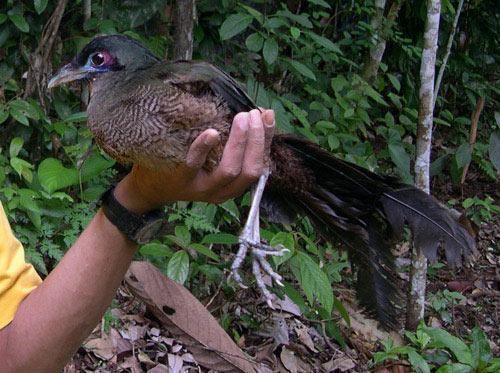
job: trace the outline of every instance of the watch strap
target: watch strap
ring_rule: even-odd
[[[129,210],[125,207],[115,198],[114,193],[114,185],[101,195],[101,206],[104,214],[110,222],[118,228],[127,238],[136,243],[141,244],[145,243],[154,237],[144,237],[140,234],[142,230],[152,222],[163,220],[164,214],[160,209],[150,211],[143,214],[138,214]],[[158,224],[158,232],[162,224]],[[151,234],[155,232],[147,232]]]

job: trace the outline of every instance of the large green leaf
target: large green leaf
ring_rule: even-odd
[[[307,66],[300,62],[296,60],[287,59],[287,61],[291,66],[291,67],[302,75],[306,77],[315,81],[316,81],[316,77],[313,71],[308,68]]]
[[[225,40],[229,39],[242,32],[249,26],[253,19],[252,15],[246,14],[237,13],[229,16],[222,24],[219,31],[221,39]]]
[[[342,52],[338,46],[330,40],[313,32],[309,32],[307,33],[312,40],[326,49],[337,54],[342,54]]]
[[[489,146],[489,156],[490,160],[498,172],[500,172],[500,133],[498,132],[494,132],[490,135]]]
[[[330,3],[329,5],[325,0],[308,0],[308,2],[324,7],[328,9],[331,9]]]
[[[84,182],[90,180],[98,175],[104,171],[112,167],[115,163],[115,161],[108,159],[104,158],[100,153],[94,153],[84,161],[80,168],[80,173],[81,181]]]
[[[21,31],[25,33],[29,32],[29,25],[23,15],[17,14],[13,14],[9,15],[9,18],[16,27]]]
[[[452,335],[444,329],[436,328],[426,327],[422,329],[430,336],[432,340],[429,344],[430,347],[441,348],[446,348],[454,355],[458,362],[472,366],[472,358],[471,351],[467,345],[460,339]]]
[[[279,52],[279,48],[277,43],[275,39],[271,37],[267,39],[266,39],[264,43],[263,50],[263,55],[265,60],[269,65],[273,64],[276,60],[278,56]]]
[[[144,255],[162,257],[168,256],[168,257],[172,256],[173,253],[171,249],[167,246],[163,244],[152,242],[142,246],[141,247],[139,251],[142,255]]]
[[[4,122],[9,116],[9,113],[0,108],[0,124]]]
[[[79,174],[77,170],[72,168],[65,168],[60,160],[52,158],[47,158],[41,162],[38,168],[38,179],[43,188],[50,193],[69,186],[75,185],[79,183]]]
[[[9,147],[9,154],[10,158],[12,158],[17,157],[24,144],[24,140],[23,139],[19,137],[16,137],[12,139]]]
[[[293,234],[289,232],[279,232],[274,235],[270,241],[270,246],[277,248],[281,246],[289,250],[290,251],[281,256],[273,256],[273,260],[276,265],[280,265],[280,264],[285,262],[291,257],[292,257],[295,251],[295,242]]]
[[[219,261],[220,261],[220,257],[211,250],[203,245],[201,244],[195,243],[193,243],[188,246],[193,249],[199,253],[208,257],[214,260]]]
[[[183,250],[182,250],[175,253],[170,259],[167,266],[167,276],[178,283],[183,284],[187,279],[189,271],[189,257],[187,253]]]
[[[48,2],[48,0],[34,0],[34,6],[37,13],[40,14],[46,9]]]
[[[310,304],[312,304],[316,298],[329,314],[331,313],[333,306],[333,292],[327,276],[313,259],[305,253],[297,252],[295,256],[291,258],[290,263],[292,272],[297,279]]]
[[[472,149],[470,144],[466,143],[464,143],[459,146],[455,154],[455,158],[458,166],[460,168],[462,168],[471,161]]]
[[[389,144],[388,149],[389,147],[389,152],[391,159],[394,163],[400,176],[404,182],[410,184],[413,182],[412,177],[410,171],[410,157],[403,146],[400,144]]]
[[[248,36],[245,42],[245,43],[247,47],[250,51],[257,52],[261,50],[263,46],[264,42],[264,38],[258,33],[257,32]]]
[[[387,76],[389,79],[394,88],[399,92],[401,87],[401,85],[398,79],[395,75],[391,74],[387,74]]]
[[[426,373],[430,373],[430,368],[428,364],[424,358],[420,354],[413,350],[411,350],[407,352],[408,359],[411,364],[416,371],[419,372]]]
[[[468,365],[459,363],[456,363],[452,364],[447,364],[440,367],[436,371],[436,373],[471,373],[472,371],[472,367]]]
[[[189,230],[186,226],[182,225],[177,225],[174,230],[175,234],[175,238],[176,236],[182,243],[181,247],[187,247],[191,242],[191,234]]]
[[[10,164],[12,167],[16,172],[30,183],[32,182],[32,171],[33,165],[26,161],[17,157],[13,157],[10,161]]]
[[[36,104],[20,99],[16,99],[9,103],[10,108],[15,110],[21,113],[25,116],[29,118],[37,120],[40,119],[40,113],[39,109],[36,105]]]
[[[473,367],[482,371],[486,366],[492,357],[491,350],[488,340],[484,332],[478,327],[474,327],[471,334],[472,338],[472,343],[471,347],[472,357],[474,363]]]
[[[222,233],[215,233],[211,234],[208,234],[204,236],[202,240],[202,244],[225,244],[230,245],[237,244],[238,242],[238,237],[232,234]]]

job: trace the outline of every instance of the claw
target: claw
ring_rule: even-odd
[[[281,256],[290,251],[281,245],[274,247],[260,242],[259,217],[259,205],[269,173],[266,173],[261,176],[253,194],[250,210],[246,223],[239,240],[240,244],[236,257],[231,267],[231,272],[228,278],[234,278],[240,287],[246,288],[238,271],[250,247],[253,256],[252,267],[252,271],[255,277],[257,285],[270,308],[274,309],[273,301],[274,297],[264,282],[262,272],[268,274],[274,282],[280,286],[284,286],[282,282],[282,277],[277,273],[273,269],[265,257],[268,256]]]
[[[275,282],[281,286],[283,286],[282,282],[282,276],[277,273],[273,270],[271,266],[264,258],[260,256],[255,256],[257,257],[253,260],[258,260],[261,269],[265,271]]]
[[[255,277],[257,284],[263,295],[266,300],[266,302],[270,308],[274,310],[275,308],[273,304],[274,296],[267,288],[267,287],[264,282],[261,271],[260,270],[260,266],[258,261],[254,259],[253,262],[253,273]]]

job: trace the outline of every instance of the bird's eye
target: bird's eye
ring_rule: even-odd
[[[91,57],[91,61],[92,65],[96,66],[100,66],[104,64],[106,60],[105,55],[102,53],[99,52],[94,54]]]

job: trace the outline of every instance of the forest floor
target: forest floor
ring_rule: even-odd
[[[408,361],[389,360],[377,366],[372,363],[373,353],[381,350],[381,343],[388,335],[376,327],[376,323],[365,318],[357,311],[350,309],[352,327],[341,326],[341,332],[347,345],[344,349],[327,337],[320,323],[306,319],[292,303],[284,306],[288,312],[273,313],[263,305],[251,308],[258,320],[263,320],[258,332],[248,332],[239,336],[236,343],[244,352],[272,369],[263,371],[296,372],[411,372]],[[118,291],[111,308],[67,366],[64,372],[173,372],[210,371],[199,365],[194,353],[171,332],[148,308],[146,304],[133,295],[127,286],[122,286]],[[499,254],[500,220],[498,216],[481,226],[477,238],[480,255],[472,265],[458,270],[451,270],[445,267],[432,267],[428,278],[426,318],[427,325],[446,328],[449,332],[465,340],[474,326],[479,326],[488,336],[494,357],[500,355],[499,343],[500,337],[498,300],[500,292]],[[214,299],[210,299],[212,309],[221,307],[239,315],[245,312],[245,304],[260,304],[258,298],[252,290],[242,290],[235,298],[245,300],[241,306],[237,302],[226,304],[224,299],[216,299],[220,307],[214,307]],[[335,287],[337,295],[345,305],[353,304],[354,294],[345,283]],[[482,183],[475,183],[463,194],[481,196],[486,193],[498,198],[497,192],[489,186],[481,189]],[[463,294],[463,299],[450,303],[430,294],[442,294],[445,289]],[[443,185],[436,185],[434,190],[444,199],[455,198],[457,193]]]

